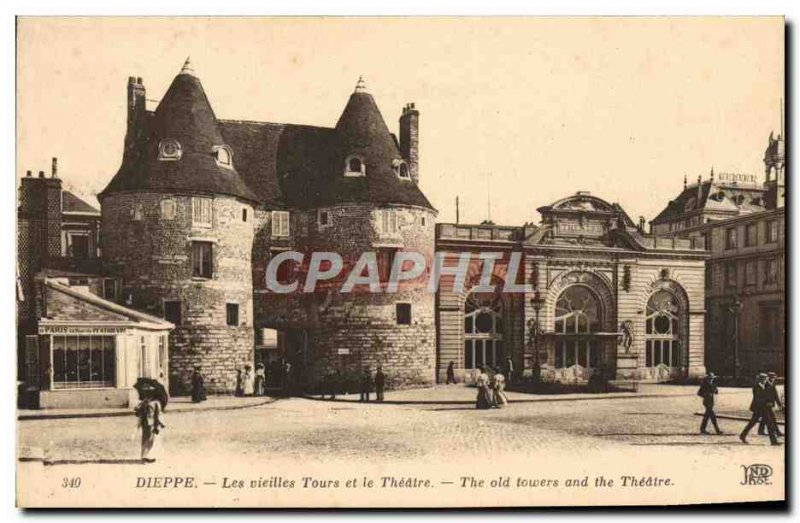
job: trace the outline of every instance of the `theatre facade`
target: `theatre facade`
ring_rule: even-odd
[[[482,270],[471,270],[462,289],[443,268],[436,299],[438,380],[443,381],[451,361],[458,379],[470,381],[480,366],[505,367],[510,358],[517,378],[538,374],[543,381],[570,383],[586,382],[595,372],[616,380],[664,381],[697,378],[704,374],[704,267],[707,256],[702,241],[659,237],[644,233],[644,219],[635,224],[618,204],[613,204],[586,192],[580,192],[539,209],[542,219],[540,225],[502,226],[487,222],[477,225],[438,223],[436,230],[436,249],[447,267],[456,266],[462,253],[471,252],[473,259],[499,253],[492,275],[493,291],[479,285]]]

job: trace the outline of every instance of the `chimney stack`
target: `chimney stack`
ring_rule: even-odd
[[[415,103],[408,103],[403,109],[399,120],[400,136],[400,147],[402,155],[408,165],[410,174],[413,181],[418,184],[419,180],[419,153],[418,149],[419,141],[418,133],[419,117],[419,112],[415,107]]]
[[[644,216],[640,216],[639,219],[639,232],[642,234],[644,234],[645,230],[645,218]]]
[[[45,178],[45,176],[44,171],[40,170],[38,174],[38,177],[41,178]]]
[[[51,177],[54,178],[58,178],[57,173],[57,158],[53,156],[52,160],[51,173]]]
[[[146,110],[146,92],[141,77],[134,77],[132,76],[128,78],[127,93],[127,129],[125,139],[125,152],[135,143],[137,133]]]

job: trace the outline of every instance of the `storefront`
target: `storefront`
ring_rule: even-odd
[[[84,286],[70,287],[67,279],[45,278],[42,283],[40,296],[44,312],[38,322],[37,333],[25,336],[26,391],[37,394],[39,408],[78,408],[131,406],[138,398],[133,386],[139,377],[159,379],[168,387],[168,334],[174,325],[161,319],[124,307],[93,294]]]

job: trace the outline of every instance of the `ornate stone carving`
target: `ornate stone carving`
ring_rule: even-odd
[[[620,324],[620,334],[618,342],[618,345],[624,348],[626,353],[630,353],[630,348],[633,343],[634,339],[634,328],[632,320],[626,320]]]

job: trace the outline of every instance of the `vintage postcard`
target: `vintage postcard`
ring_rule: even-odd
[[[775,17],[184,17],[19,17],[17,23],[16,305],[17,309],[17,504],[21,507],[383,507],[404,508],[675,505],[785,501],[786,262],[785,249],[785,20]]]

